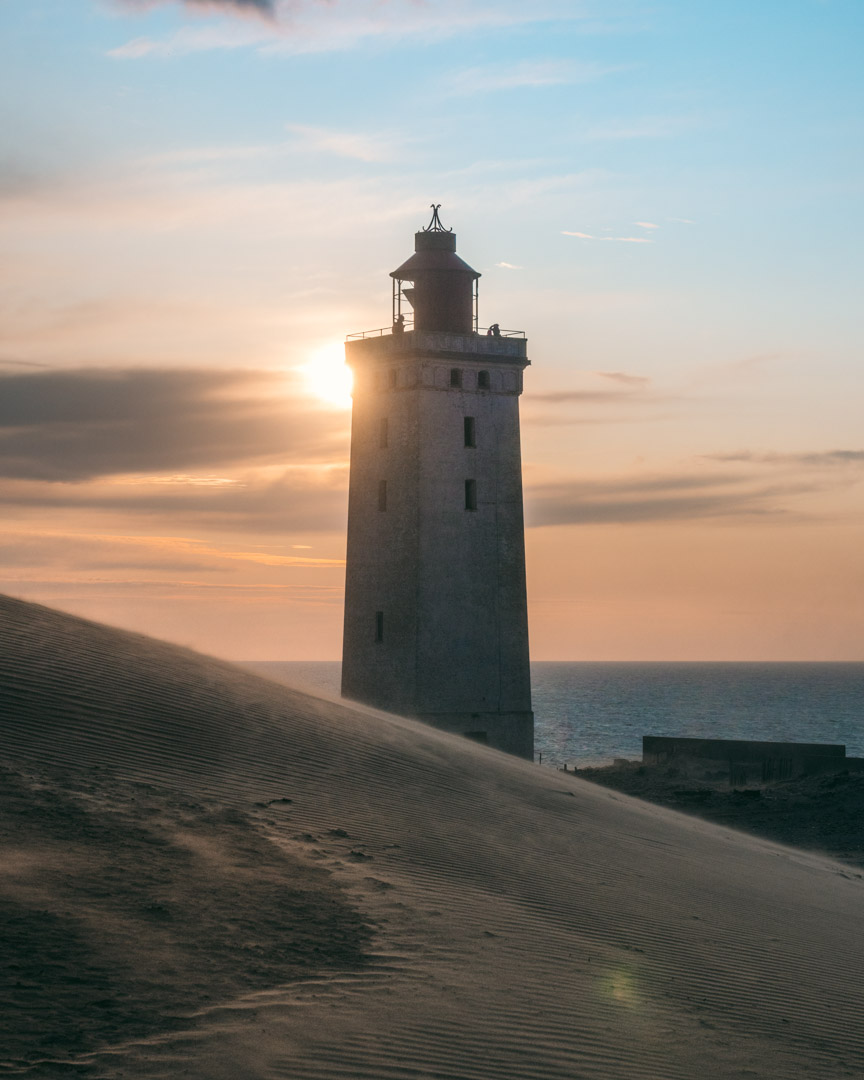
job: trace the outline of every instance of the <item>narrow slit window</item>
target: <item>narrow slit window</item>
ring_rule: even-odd
[[[463,374],[462,369],[454,368],[450,370],[450,386],[453,388],[462,388],[463,382]]]
[[[389,444],[389,422],[388,418],[381,418],[379,422],[379,448],[388,448]]]
[[[477,381],[478,389],[487,390],[491,388],[490,375],[489,371],[478,371]]]
[[[387,480],[380,480],[378,486],[378,511],[387,511],[387,501],[388,497],[387,484]]]
[[[384,641],[384,615],[383,611],[376,611],[375,616],[375,641],[379,643]]]
[[[464,419],[464,446],[470,448],[476,447],[475,417],[466,416]]]
[[[466,511],[476,511],[477,507],[477,499],[476,480],[468,478],[465,482],[465,507]]]
[[[388,373],[388,384],[390,389],[396,389],[398,384],[398,369],[391,369]]]

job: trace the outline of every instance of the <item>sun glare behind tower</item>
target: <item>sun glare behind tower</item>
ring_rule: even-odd
[[[480,276],[456,254],[455,234],[441,226],[436,205],[429,227],[415,234],[415,254],[393,272],[392,326],[347,338],[345,355],[354,375],[342,687],[343,696],[424,721],[524,757],[533,758],[533,714],[531,710],[518,401],[527,360],[524,333],[478,329],[477,283]]]

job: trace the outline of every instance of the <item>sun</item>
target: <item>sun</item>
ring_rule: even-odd
[[[345,363],[344,356],[344,346],[338,342],[332,342],[316,350],[311,356],[309,362],[298,367],[310,392],[322,402],[334,408],[350,410],[352,403],[351,395],[353,382],[352,373]]]

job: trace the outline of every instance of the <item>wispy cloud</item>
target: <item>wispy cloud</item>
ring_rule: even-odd
[[[340,232],[348,221],[385,219],[403,215],[409,208],[417,214],[416,196],[397,198],[376,179],[352,177],[276,178],[245,175],[226,185],[224,176],[196,166],[296,153],[299,138],[265,144],[190,147],[141,156],[122,166],[56,177],[55,183],[5,195],[0,190],[0,212],[6,218],[14,218],[17,227],[44,228],[47,218],[55,229],[67,223],[87,228],[98,222],[103,226],[169,229],[218,224],[223,232],[243,217],[245,228],[268,230],[267,236],[305,232],[311,236],[326,231]],[[357,136],[375,148],[401,145],[401,135],[353,132],[345,136]],[[328,129],[305,128],[335,138],[341,134]],[[579,178],[562,178],[560,182]]]
[[[287,124],[287,130],[295,136],[297,147],[303,150],[327,153],[366,162],[379,162],[391,159],[395,156],[398,143],[394,136],[356,132],[342,132],[324,128],[297,124]]]
[[[493,65],[479,66],[452,73],[444,82],[445,91],[453,96],[470,95],[521,88],[537,88],[594,82],[610,74],[623,70],[623,66],[612,66],[589,62],[581,63],[572,61],[552,60],[526,61],[511,65]]]
[[[661,227],[655,223],[640,221],[633,223],[640,227],[647,229],[654,230]]]
[[[837,449],[826,451],[798,452],[754,452],[745,450],[727,453],[703,455],[703,459],[721,462],[784,466],[806,466],[816,468],[832,468],[864,465],[864,449]]]
[[[215,163],[257,160],[284,154],[288,149],[287,143],[278,143],[266,144],[236,145],[212,145],[171,150],[156,154],[149,154],[139,159],[141,164],[148,168],[158,168],[188,165],[204,165]]]
[[[630,386],[646,386],[652,380],[647,376],[643,376],[622,372],[595,371],[594,374],[602,378],[610,380]]]
[[[107,575],[122,571],[141,571],[162,573],[221,573],[233,574],[245,564],[250,568],[265,566],[281,569],[330,570],[344,566],[344,558],[281,555],[274,545],[272,550],[243,550],[175,534],[161,536],[72,531],[16,529],[0,534],[0,558],[5,580],[31,581],[51,574],[55,584],[57,572],[62,571],[67,580],[77,580],[83,575],[91,582],[93,573]],[[152,580],[150,584],[168,584]],[[114,581],[118,585],[130,582]]]
[[[264,25],[254,25],[251,21],[245,24],[223,22],[204,26],[183,26],[163,39],[158,39],[141,36],[132,39],[108,51],[107,55],[120,60],[133,60],[148,57],[175,57],[205,51],[235,49],[261,45],[273,39],[275,31]]]
[[[211,469],[215,464],[331,460],[344,454],[346,433],[344,417],[309,409],[309,400],[301,404],[288,391],[298,389],[284,374],[229,371],[102,369],[38,373],[0,373],[0,477],[68,482],[125,474],[175,475],[197,467]]]
[[[286,469],[273,475],[271,470],[259,470],[240,475],[238,483],[214,487],[154,486],[127,485],[96,480],[84,483],[8,481],[0,486],[0,504],[11,511],[52,515],[69,512],[80,522],[92,514],[125,523],[126,529],[135,520],[148,527],[178,528],[215,535],[288,536],[298,533],[317,533],[344,530],[347,511],[347,467],[323,470]]]
[[[715,472],[702,469],[679,473],[577,479],[529,486],[526,491],[527,521],[532,526],[576,524],[637,523],[728,518],[787,521],[804,515],[802,498],[844,488],[863,480],[864,450],[854,448],[800,453],[780,453],[743,451],[702,455],[700,460],[745,468]]]
[[[531,404],[540,403],[546,405],[565,405],[574,403],[591,405],[648,404],[653,405],[670,398],[651,393],[649,389],[651,381],[648,377],[633,375],[621,372],[607,372],[600,371],[591,373],[592,377],[604,379],[607,385],[592,385],[549,392],[529,393],[528,400]],[[613,389],[608,387],[609,382],[615,384]]]
[[[652,238],[648,237],[609,237],[611,236],[600,237],[582,232],[562,230],[562,235],[573,237],[581,239],[595,241],[631,243],[648,244],[653,242]]]
[[[510,270],[520,270],[525,268],[522,266],[503,261],[494,264],[499,268]]]
[[[115,0],[116,5],[131,12],[144,11],[174,3],[193,11],[205,13],[213,12],[263,16],[270,18],[274,17],[277,9],[277,0]]]
[[[583,17],[569,4],[554,0],[544,0],[527,8],[514,0],[499,0],[494,4],[467,4],[460,0],[440,0],[434,4],[397,0],[385,4],[377,0],[332,0],[326,4],[312,0],[274,0],[270,3],[215,2],[208,4],[201,0],[186,0],[187,9],[226,14],[255,14],[267,16],[256,20],[221,20],[201,26],[184,26],[162,38],[138,37],[110,51],[109,55],[122,59],[134,59],[149,56],[177,56],[200,51],[257,47],[268,52],[299,53],[344,51],[374,40],[385,45],[418,38],[430,42],[481,31],[556,20],[575,20]]]
[[[131,485],[155,485],[162,486],[166,485],[177,486],[221,487],[227,485],[241,483],[238,480],[224,477],[181,475],[131,477],[125,478],[124,482]]]
[[[16,368],[43,369],[50,367],[46,363],[35,361],[11,359],[12,358],[0,358],[0,369],[5,368]]]
[[[595,404],[623,404],[638,396],[643,396],[636,390],[604,390],[576,389],[543,393],[531,394],[528,400],[532,403],[538,403],[560,405],[576,403]]]
[[[592,127],[584,133],[583,138],[589,141],[607,141],[641,139],[670,138],[689,130],[698,125],[693,117],[667,116],[643,118],[635,122],[624,122]]]
[[[730,473],[719,475],[686,474],[595,480],[578,480],[529,487],[526,491],[526,515],[529,526],[618,523],[622,524],[726,518],[787,519],[791,514],[787,500],[815,490],[815,485],[801,482],[777,484],[754,484],[749,476]]]

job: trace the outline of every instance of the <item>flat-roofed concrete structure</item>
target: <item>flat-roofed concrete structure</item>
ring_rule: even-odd
[[[440,227],[436,207],[430,227],[415,234],[415,254],[394,272],[392,325],[348,338],[345,355],[354,375],[342,692],[345,697],[417,718],[518,755],[533,759],[533,714],[531,710],[518,400],[527,359],[525,335],[492,328],[482,333],[477,324],[477,273],[455,253],[455,234]]]
[[[731,783],[770,782],[826,772],[864,770],[864,759],[846,756],[846,747],[842,744],[817,744],[770,741],[715,739],[682,737],[643,736],[643,763],[649,765],[669,764],[686,760],[721,763],[728,768]]]

